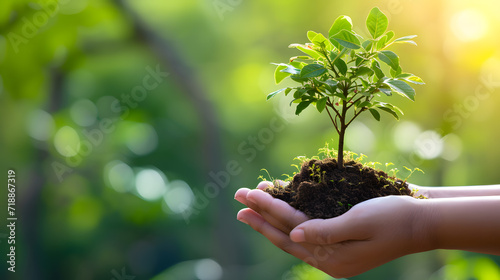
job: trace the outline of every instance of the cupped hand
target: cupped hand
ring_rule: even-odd
[[[423,221],[420,217],[421,212],[418,200],[407,196],[389,196],[372,199],[356,205],[347,212],[339,217],[328,219],[310,219],[301,212],[295,209],[283,201],[274,198],[260,189],[270,186],[268,182],[260,183],[257,190],[239,189],[234,198],[251,208],[241,210],[238,214],[238,219],[246,223],[269,239],[274,245],[336,278],[351,277],[362,273],[399,257],[409,254],[427,250],[425,231]]]

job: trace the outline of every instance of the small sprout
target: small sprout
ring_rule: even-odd
[[[262,181],[275,181],[275,180],[270,174],[267,169],[263,168],[259,171],[265,171],[268,177],[264,177],[264,175],[260,175],[257,179],[261,180]]]
[[[337,202],[339,206],[343,206],[343,203],[339,201]]]
[[[386,163],[385,166],[386,167],[385,170],[386,174],[388,171],[387,170],[389,166],[393,166],[394,164],[390,162],[391,163]]]
[[[414,174],[414,172],[418,171],[424,174],[425,174],[422,170],[418,168],[414,168],[413,170],[405,166],[403,167],[411,173],[404,179],[405,184],[409,178]]]

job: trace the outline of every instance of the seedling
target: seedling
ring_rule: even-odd
[[[296,104],[295,114],[299,115],[312,104],[321,113],[326,111],[339,136],[337,154],[337,164],[339,168],[344,168],[344,139],[347,127],[362,113],[368,111],[376,120],[380,121],[382,111],[390,114],[397,119],[404,113],[396,106],[379,100],[380,95],[391,96],[395,93],[414,101],[415,97],[415,91],[410,84],[424,84],[421,78],[410,73],[403,72],[398,55],[389,49],[392,45],[402,43],[417,45],[414,41],[415,35],[396,38],[393,31],[388,31],[388,20],[385,14],[375,7],[371,10],[365,23],[371,38],[366,39],[353,30],[353,26],[350,16],[341,16],[336,19],[329,31],[327,36],[311,31],[306,32],[310,42],[303,44],[291,44],[290,48],[296,48],[306,55],[291,57],[289,63],[278,63],[274,75],[277,85],[288,77],[300,85],[293,87],[287,87],[271,93],[267,96],[267,100],[284,91],[285,97],[292,92],[293,98],[291,104]]]

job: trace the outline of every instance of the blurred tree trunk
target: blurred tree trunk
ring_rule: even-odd
[[[214,106],[208,98],[209,94],[196,78],[196,72],[189,68],[187,64],[182,60],[182,56],[171,42],[156,32],[144,22],[142,18],[130,8],[124,0],[114,0],[118,7],[128,18],[134,27],[134,34],[140,43],[147,45],[159,59],[161,64],[166,68],[177,85],[190,101],[194,109],[198,114],[198,118],[202,125],[203,133],[202,145],[204,173],[206,182],[212,180],[208,175],[210,171],[216,172],[225,170],[223,151],[220,136],[221,129],[217,120]],[[243,241],[240,235],[234,233],[238,231],[236,220],[230,204],[231,199],[221,190],[220,194],[215,198],[211,200],[211,205],[216,207],[216,217],[212,217],[215,227],[213,232],[215,240],[212,244],[214,256],[223,268],[237,266],[243,269],[244,257],[248,255],[248,247],[244,239]],[[247,272],[230,270],[224,270],[224,279],[244,279]]]
[[[43,254],[43,242],[42,233],[43,227],[41,223],[43,214],[42,201],[42,192],[44,185],[48,183],[49,179],[43,168],[50,156],[47,148],[38,148],[34,154],[34,159],[30,169],[30,175],[24,178],[30,178],[26,189],[23,192],[23,198],[19,200],[21,222],[19,223],[21,235],[25,244],[26,262],[24,265],[19,259],[18,263],[20,268],[30,268],[28,269],[20,269],[20,272],[24,279],[44,279],[45,274],[43,270],[44,262],[49,256]],[[63,100],[63,91],[62,87],[64,79],[64,73],[57,68],[53,68],[50,72],[50,87],[48,97],[48,103],[46,106],[48,113],[52,114],[58,111],[62,108]],[[59,279],[57,275],[51,274],[52,279]]]

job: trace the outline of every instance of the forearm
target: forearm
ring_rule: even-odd
[[[487,197],[472,197],[431,199],[418,201],[422,208],[421,217],[426,225],[426,236],[429,247],[428,249],[455,249],[490,254],[500,255],[500,196],[491,196]]]
[[[453,187],[422,187],[414,185],[410,185],[413,189],[418,190],[415,195],[423,195],[429,198],[444,198],[463,197],[486,196],[500,196],[500,185],[473,186]]]

